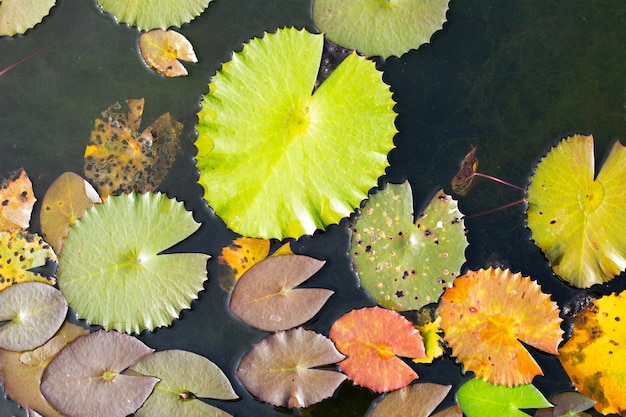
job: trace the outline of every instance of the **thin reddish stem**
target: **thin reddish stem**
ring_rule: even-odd
[[[500,211],[513,206],[517,205],[526,201],[526,197],[522,199],[518,200],[496,208],[485,211],[478,213],[464,216],[467,219],[473,218],[489,214]]]
[[[5,74],[12,69],[25,62],[34,57],[40,53],[40,51],[38,51],[26,57],[25,57],[10,65],[2,70],[0,70],[0,76],[4,75]]]
[[[478,172],[474,172],[474,175],[489,179],[500,183],[518,190],[525,191],[525,189],[523,188],[510,183],[496,177],[490,176],[492,175],[483,174]]]

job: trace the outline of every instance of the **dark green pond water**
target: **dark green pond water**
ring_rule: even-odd
[[[599,164],[613,140],[626,137],[626,4],[621,0],[518,1],[452,0],[444,30],[435,34],[430,44],[383,63],[384,79],[391,87],[398,106],[396,148],[389,156],[391,165],[382,181],[400,182],[408,178],[414,190],[416,209],[423,206],[435,190],[443,186],[450,193],[450,181],[471,144],[479,146],[480,170],[524,187],[539,158],[562,137],[575,133],[593,134],[596,140],[596,156]],[[137,31],[100,12],[93,0],[58,0],[49,17],[24,36],[0,39],[0,70],[35,52],[39,54],[0,77],[0,176],[23,166],[33,181],[36,196],[41,200],[51,182],[64,171],[83,172],[83,154],[96,116],[114,102],[145,96],[144,121],[148,122],[168,111],[185,124],[183,151],[161,189],[183,201],[203,227],[183,245],[185,250],[205,252],[215,257],[235,237],[204,203],[193,160],[195,114],[212,75],[248,39],[283,26],[305,27],[314,32],[310,0],[214,0],[202,16],[180,30],[194,45],[200,63],[187,65],[190,77],[168,80],[146,69],[137,52]],[[138,336],[154,349],[185,349],[208,357],[225,371],[241,400],[214,403],[236,416],[310,415],[317,416],[364,416],[376,394],[344,382],[336,397],[304,411],[283,410],[255,400],[239,383],[233,373],[242,355],[267,333],[251,329],[228,313],[227,296],[216,283],[216,262],[210,261],[209,280],[199,298],[172,326]],[[523,204],[503,211],[466,220],[469,245],[465,268],[480,268],[496,262],[533,277],[561,305],[579,293],[556,278],[526,230]],[[337,293],[306,327],[327,334],[331,324],[347,311],[374,303],[359,286],[348,255],[349,241],[344,222],[314,236],[301,238],[295,246],[299,252],[329,261],[310,285],[328,287]],[[459,201],[464,214],[478,213],[522,198],[521,192],[479,179],[469,196]],[[448,357],[433,364],[415,366],[422,380],[454,385],[445,405],[453,404],[453,392],[469,377]],[[534,352],[546,375],[534,381],[546,396],[572,387],[556,358]],[[626,287],[626,276],[593,290],[606,294]],[[0,415],[25,415],[15,404],[6,399],[0,403]],[[32,229],[39,230],[37,204]]]

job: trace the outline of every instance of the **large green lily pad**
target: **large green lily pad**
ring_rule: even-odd
[[[199,225],[185,209],[182,203],[168,198],[163,194],[141,194],[133,193],[108,198],[105,203],[94,206],[73,226],[64,241],[63,251],[59,259],[60,266],[57,275],[59,287],[79,316],[94,324],[100,324],[106,329],[115,329],[126,332],[136,332],[170,324],[173,318],[177,318],[182,309],[189,308],[207,277],[206,266],[208,255],[196,253],[160,253],[187,237],[198,229]]]
[[[402,311],[418,309],[427,304],[437,301],[445,289],[450,287],[465,260],[464,253],[467,243],[464,230],[464,223],[456,201],[441,190],[437,192],[414,225],[412,190],[408,182],[401,184],[388,184],[386,188],[371,196],[353,228],[351,254],[362,285],[382,307]]]
[[[146,0],[138,1],[116,0],[98,0],[98,3],[103,10],[114,15],[119,22],[136,26],[141,30],[162,29],[164,30],[171,26],[181,26],[185,23],[189,22],[202,13],[208,6],[211,0]]]
[[[555,273],[574,286],[584,288],[610,280],[626,268],[626,220],[623,215],[626,211],[626,148],[616,141],[598,174],[594,179],[593,136],[575,135],[563,140],[540,161],[527,189],[528,199],[527,221],[533,238],[548,259]]]
[[[201,183],[205,189],[205,198],[230,228],[244,236],[270,238],[298,237],[337,222],[357,208],[388,164],[387,154],[393,147],[395,113],[390,91],[372,62],[355,54],[350,54],[312,94],[320,62],[324,36],[288,28],[252,40],[215,75],[203,100],[198,123],[197,157]]]

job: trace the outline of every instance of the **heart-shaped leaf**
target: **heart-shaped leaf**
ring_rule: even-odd
[[[87,335],[89,331],[77,325],[65,322],[56,334],[45,344],[32,351],[20,352],[8,351],[0,349],[0,379],[8,397],[20,404],[23,408],[32,409],[47,417],[64,417],[53,408],[42,395],[40,389],[40,382],[45,368],[55,355],[68,343],[80,336]]]
[[[188,73],[185,68],[179,61],[197,62],[197,58],[190,42],[181,34],[172,30],[155,29],[155,30],[141,34],[139,38],[139,46],[142,58],[147,65],[166,77],[186,76]]]
[[[494,385],[481,379],[474,378],[463,384],[457,393],[457,400],[464,414],[468,417],[527,417],[529,415],[519,410],[521,409],[550,407],[551,405],[543,395],[531,384],[520,385],[516,387],[508,387],[501,385]]]
[[[106,12],[113,14],[119,22],[126,23],[135,26],[141,30],[148,30],[160,28],[164,30],[171,26],[181,26],[185,23],[189,22],[202,13],[208,6],[211,0],[178,0],[174,2],[167,0],[155,0],[135,2],[129,2],[125,0],[98,0],[98,4]]]
[[[108,332],[103,330],[78,338],[61,350],[49,364],[44,372],[41,383],[41,391],[46,399],[59,411],[69,417],[95,416],[124,417],[135,412],[144,402],[159,379],[149,376],[128,376],[120,373],[154,351],[134,337],[113,331]]]
[[[434,32],[441,29],[446,19],[446,12],[448,8],[448,0],[434,0],[422,1],[402,0],[386,1],[352,0],[348,2],[340,2],[329,0],[315,0],[313,4],[313,15],[316,26],[319,30],[327,35],[330,40],[344,47],[357,50],[369,56],[377,56],[388,57],[392,55],[399,56],[411,49],[417,49],[420,45],[428,42]]]
[[[442,385],[431,383],[421,383],[419,384],[414,384],[387,394],[375,405],[372,412],[368,417],[429,417],[434,410],[443,400],[451,389],[451,385]]]
[[[237,370],[237,376],[248,390],[262,400],[272,404],[291,408],[298,407],[307,407],[329,397],[346,378],[342,373],[316,368],[335,363],[344,358],[335,348],[331,340],[317,333],[299,327],[285,332],[277,332],[254,345],[242,359]]]
[[[36,201],[33,191],[31,182],[24,169],[12,172],[8,179],[3,179],[0,184],[0,231],[12,231],[19,228],[25,229],[29,227],[33,206]],[[0,3],[0,10],[4,6]],[[2,19],[0,11],[0,25]]]
[[[399,311],[416,310],[427,304],[436,302],[445,288],[449,287],[465,261],[464,252],[467,246],[462,217],[455,200],[441,191],[437,192],[415,224],[413,224],[413,198],[409,182],[400,185],[388,184],[386,188],[371,196],[353,228],[351,254],[362,285],[381,306]]]
[[[519,273],[514,274],[508,270],[490,268],[477,271],[470,271],[454,280],[454,286],[446,291],[441,298],[439,310],[444,338],[452,349],[452,354],[462,362],[466,370],[475,372],[477,377],[483,378],[491,383],[511,386],[530,383],[535,375],[543,375],[542,370],[520,341],[548,353],[557,354],[557,348],[562,339],[561,320],[557,304],[551,301],[549,296],[541,292],[541,287],[533,281]]]
[[[9,321],[0,327],[0,348],[15,351],[31,350],[47,342],[57,331],[61,326],[65,318],[68,307],[65,299],[60,291],[50,285],[38,282],[25,282],[8,287],[0,292],[0,321]]]
[[[333,324],[330,331],[330,337],[336,345],[339,351],[349,357],[339,363],[341,370],[345,372],[351,380],[357,384],[371,389],[377,392],[390,391],[408,386],[410,382],[419,377],[415,371],[397,356],[413,358],[425,357],[423,340],[420,334],[409,321],[396,312],[378,307],[373,307],[350,311]]]
[[[191,213],[186,211],[183,204],[160,194],[147,193],[142,195],[134,193],[108,198],[105,203],[96,205],[77,221],[64,241],[64,248],[59,261],[58,277],[59,287],[78,315],[105,328],[138,333],[143,330],[168,325],[177,317],[182,309],[189,308],[207,277],[206,266],[208,255],[197,253],[161,253],[187,237],[198,229],[200,225],[194,221]]]
[[[323,45],[323,36],[287,28],[251,41],[213,76],[198,116],[197,162],[207,201],[230,228],[244,236],[267,238],[299,237],[337,222],[357,208],[388,164],[386,156],[393,146],[395,112],[390,92],[373,63],[355,54],[348,55],[311,96],[317,76]],[[354,138],[358,138],[358,146],[354,146]]]
[[[126,375],[141,375],[152,376],[160,378],[153,391],[145,403],[136,413],[136,417],[158,417],[162,416],[175,417],[225,417],[229,414],[213,406],[198,400],[198,398],[208,398],[230,400],[238,398],[227,378],[219,367],[206,358],[197,354],[181,350],[166,350],[149,355],[131,367]]]
[[[56,0],[3,0],[0,4],[0,36],[22,34],[42,21],[44,17],[48,15],[51,8],[56,4]]]
[[[46,264],[57,260],[57,256],[50,247],[40,236],[19,229],[12,232],[0,232],[0,290],[1,290],[15,283],[33,281],[41,282],[54,285],[56,282],[55,278],[47,276],[32,269],[45,266]]]
[[[78,175],[72,172],[65,172],[58,177],[50,186],[47,191],[42,202],[42,209],[40,215],[40,222],[43,235],[58,255],[61,251],[63,238],[67,235],[70,226],[74,225],[77,219],[83,216],[84,212],[92,207],[94,203],[100,203],[101,200],[96,191],[88,182]]]
[[[321,269],[326,262],[302,255],[282,255],[269,257],[251,267],[238,281],[231,296],[230,309],[237,317],[248,324],[263,330],[270,331],[286,330],[297,326],[307,321],[317,313],[334,291],[320,288],[295,288]]]
[[[533,239],[549,260],[554,272],[573,285],[584,288],[610,280],[626,268],[626,225],[621,216],[626,210],[626,148],[616,141],[595,180],[593,136],[574,135],[563,140],[540,161],[527,189],[528,205],[527,216]]]

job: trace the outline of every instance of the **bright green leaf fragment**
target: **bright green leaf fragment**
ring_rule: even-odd
[[[399,56],[429,41],[433,33],[441,29],[446,19],[446,12],[448,8],[448,0],[353,0],[344,2],[333,0],[315,0],[313,7],[313,16],[316,26],[332,41],[346,48],[355,49],[369,56],[381,56],[386,58],[393,55]]]
[[[445,289],[449,287],[465,261],[464,252],[467,246],[462,215],[455,200],[441,190],[437,192],[414,225],[413,198],[409,182],[401,184],[388,184],[386,188],[371,196],[353,228],[351,254],[362,285],[381,306],[399,311],[416,310],[427,304],[437,301]]]
[[[251,41],[215,75],[203,100],[198,123],[197,157],[201,183],[205,189],[205,198],[230,228],[244,236],[270,238],[298,237],[337,222],[354,211],[388,166],[387,154],[393,147],[395,113],[390,91],[372,62],[353,53],[339,65],[312,95],[323,47],[323,36],[288,28]]]
[[[98,0],[99,6],[106,12],[113,14],[120,23],[127,23],[131,25],[136,26],[141,30],[161,29],[165,30],[171,26],[181,26],[185,23],[189,22],[202,13],[208,6],[211,0],[145,0],[139,1],[117,0]]]
[[[177,417],[226,417],[231,415],[197,398],[209,398],[227,400],[232,400],[238,398],[227,378],[219,367],[206,358],[197,354],[181,350],[165,350],[148,356],[130,368],[126,375],[150,375],[160,379],[153,392],[143,405],[136,413],[136,417],[158,417],[162,416]]]
[[[190,308],[191,302],[203,288],[203,283],[206,279],[206,263],[208,255],[196,253],[161,253],[195,232],[199,227],[182,203],[168,198],[163,194],[142,194],[132,193],[108,198],[106,202],[95,206],[76,222],[65,239],[57,276],[60,288],[77,314],[93,324],[100,324],[106,329],[115,329],[126,332],[136,332],[170,324],[173,318],[177,318],[182,309]]]
[[[50,285],[38,282],[25,282],[8,287],[0,292],[0,321],[9,321],[0,327],[0,348],[15,351],[22,351],[31,350],[44,344],[52,337],[61,326],[65,318],[68,307],[65,299],[59,290]]]
[[[533,238],[548,259],[555,273],[574,286],[584,288],[610,280],[626,268],[626,219],[623,215],[626,211],[626,147],[616,141],[595,179],[593,136],[574,135],[563,140],[540,161],[527,189],[528,201],[527,220]]]
[[[42,21],[44,17],[48,15],[50,10],[55,4],[57,0],[4,0],[0,2],[0,36],[22,34]]]
[[[519,409],[535,409],[548,407],[552,406],[544,396],[537,389],[534,385],[530,384],[519,385],[515,387],[508,387],[501,385],[493,385],[481,379],[474,378],[465,383],[457,392],[457,400],[464,414],[468,417],[528,417],[528,415]]]

